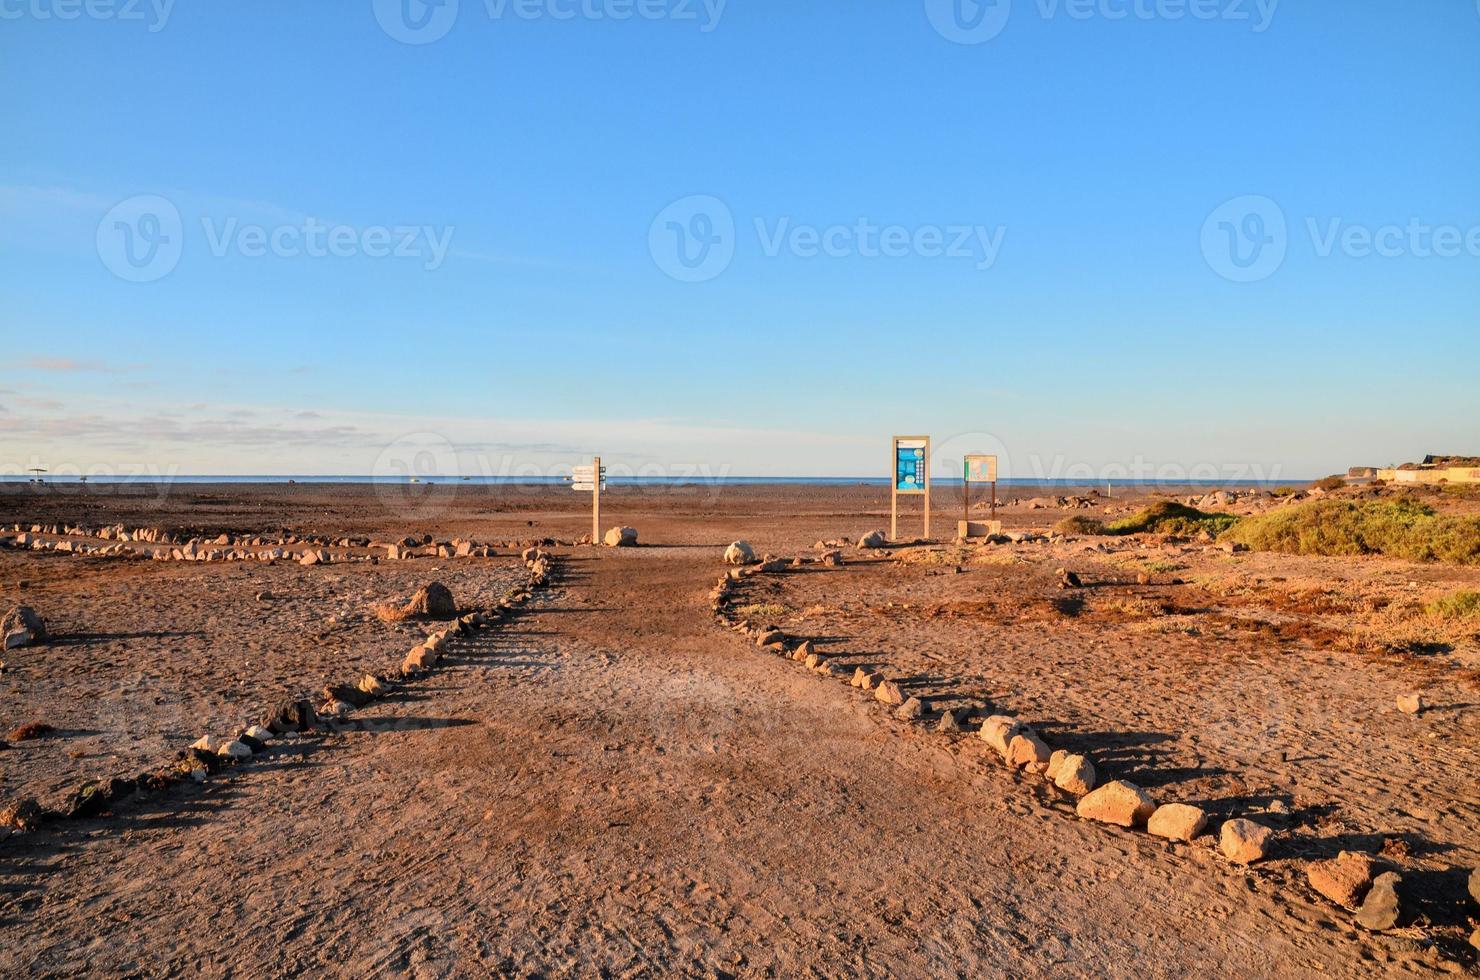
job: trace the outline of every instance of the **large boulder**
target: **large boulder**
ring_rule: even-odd
[[[1129,828],[1145,823],[1157,808],[1156,802],[1145,791],[1130,783],[1122,780],[1115,780],[1090,792],[1081,799],[1076,808],[1076,814],[1082,818]]]
[[[1081,754],[1069,754],[1061,759],[1056,769],[1050,761],[1050,769],[1053,773],[1052,779],[1058,788],[1077,796],[1083,796],[1094,790],[1097,780],[1097,772],[1092,762]]]
[[[316,710],[310,701],[301,699],[284,701],[264,714],[260,721],[261,725],[274,734],[281,734],[289,732],[300,732],[313,728],[318,722]]]
[[[638,541],[638,532],[633,528],[626,525],[609,529],[604,536],[604,544],[608,547],[631,547],[636,545]]]
[[[34,609],[25,605],[18,605],[9,610],[0,621],[0,636],[4,641],[4,648],[8,649],[46,642],[48,635],[44,621]]]
[[[1262,859],[1267,855],[1274,836],[1271,829],[1244,818],[1236,818],[1226,821],[1222,826],[1220,836],[1220,848],[1225,857],[1237,864],[1251,864]]]
[[[887,538],[884,532],[876,530],[868,533],[859,539],[857,546],[860,549],[874,549],[882,547],[886,544]]]
[[[1402,916],[1402,909],[1398,891],[1402,879],[1396,872],[1387,871],[1377,877],[1356,915],[1356,921],[1362,928],[1372,931],[1385,931],[1397,926]]]
[[[436,619],[444,619],[455,618],[458,613],[456,602],[450,590],[440,582],[433,582],[417,591],[402,611],[405,617],[418,617]]]
[[[1187,804],[1169,803],[1158,807],[1148,820],[1147,827],[1148,833],[1171,840],[1189,842],[1202,833],[1207,823],[1207,815],[1201,808]]]
[[[1367,855],[1343,850],[1333,859],[1314,862],[1306,868],[1307,878],[1313,889],[1332,902],[1350,909],[1357,909],[1372,883],[1372,861]]]
[[[724,554],[724,562],[729,565],[750,565],[756,561],[756,555],[751,545],[743,540],[737,540],[727,547]]]
[[[1046,771],[1051,753],[1050,749],[1037,735],[1030,731],[1023,731],[1013,737],[1009,743],[1005,759],[1008,765],[1015,768],[1025,768],[1032,772],[1038,773]]]
[[[978,735],[1006,759],[1009,745],[1013,737],[1027,730],[1023,724],[1011,716],[1002,715],[992,715],[983,722]]]

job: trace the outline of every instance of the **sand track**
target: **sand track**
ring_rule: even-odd
[[[841,686],[788,670],[713,624],[704,595],[718,567],[706,550],[653,548],[572,556],[561,588],[488,637],[484,654],[462,658],[410,694],[364,710],[364,718],[401,722],[387,733],[353,732],[299,745],[272,761],[115,819],[58,827],[0,851],[0,973],[179,972],[247,976],[307,972],[347,975],[609,974],[866,975],[1370,975],[1387,952],[1297,896],[1276,896],[1260,878],[1171,856],[1159,842],[1065,820],[1020,791],[1009,774],[961,756],[929,737],[895,729]]]

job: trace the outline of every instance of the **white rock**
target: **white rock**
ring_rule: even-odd
[[[724,554],[725,563],[731,565],[748,565],[755,562],[756,556],[752,546],[744,540],[738,540],[729,545]]]

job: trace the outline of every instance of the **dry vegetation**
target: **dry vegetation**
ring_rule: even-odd
[[[1374,554],[1416,561],[1480,564],[1480,517],[1437,514],[1432,507],[1409,498],[1390,501],[1364,501],[1320,500],[1245,519],[1232,526],[1225,536],[1257,550],[1283,552],[1300,555],[1351,556]]]

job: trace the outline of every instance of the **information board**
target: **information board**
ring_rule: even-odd
[[[965,456],[965,464],[964,479],[971,483],[995,483],[997,479],[997,459],[996,455],[973,454]]]
[[[922,494],[926,492],[928,457],[927,451],[928,441],[923,439],[895,439],[895,491],[900,494]]]

